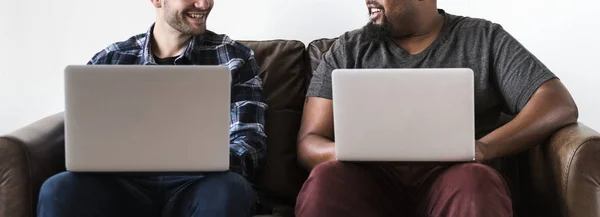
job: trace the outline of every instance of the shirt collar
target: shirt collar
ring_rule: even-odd
[[[157,64],[155,60],[154,56],[152,52],[152,43],[153,31],[155,23],[150,26],[145,35],[145,39],[143,43],[142,59],[143,65],[155,65]],[[204,41],[205,37],[204,35],[193,36],[192,38],[183,52],[176,58],[175,62],[179,62],[181,58],[186,58],[190,61],[192,55],[199,45]]]

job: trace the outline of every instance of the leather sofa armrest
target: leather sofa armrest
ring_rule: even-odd
[[[35,216],[34,212],[37,202],[40,187],[46,179],[53,175],[65,170],[64,157],[64,116],[62,112],[54,115],[49,116],[7,135],[0,137],[0,217],[26,217]]]
[[[533,181],[531,185],[536,195],[533,199],[537,201],[537,211],[547,216],[581,217],[588,216],[600,216],[600,133],[596,132],[583,124],[579,123],[564,128],[555,133],[545,144],[538,147],[531,152],[529,160],[532,166],[531,170]]]
[[[600,216],[600,134],[582,124],[577,124],[565,128],[554,135],[548,143],[550,165],[553,170],[554,178],[556,182],[560,204],[564,206],[560,209],[567,217]]]

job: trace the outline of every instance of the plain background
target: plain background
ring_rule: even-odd
[[[124,40],[135,34],[145,32],[155,18],[155,12],[149,0],[65,0],[57,1],[41,0],[19,1],[10,0],[2,3],[0,10],[0,135],[10,132],[46,116],[63,111],[63,68],[69,64],[85,64],[94,54],[113,42]],[[502,25],[561,78],[573,95],[580,109],[580,121],[596,129],[600,130],[600,75],[598,67],[600,46],[595,40],[598,36],[600,20],[593,14],[600,10],[600,2],[593,0],[567,1],[550,0],[438,0],[438,5],[449,13],[487,19]],[[346,31],[362,27],[368,20],[365,0],[216,0],[216,5],[208,21],[209,29],[219,33],[225,33],[238,40],[297,39],[307,44],[314,39],[338,36]]]

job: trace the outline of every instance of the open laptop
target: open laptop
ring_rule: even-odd
[[[217,66],[153,66],[131,65],[93,65],[75,66],[71,65],[65,68],[65,117],[66,167],[68,171],[91,172],[200,172],[229,170],[230,79],[230,72],[227,67]]]
[[[473,161],[475,156],[474,103],[474,90],[473,71],[469,69],[340,69],[332,72],[335,137],[336,141],[335,151],[337,159],[341,161],[388,162],[448,162]]]

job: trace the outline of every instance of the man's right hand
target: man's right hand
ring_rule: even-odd
[[[329,161],[336,160],[335,155],[334,130],[333,117],[333,107],[332,100],[314,97],[308,97],[305,104],[302,119],[300,130],[298,136],[298,160],[301,165],[308,169],[311,169],[321,163]]]

